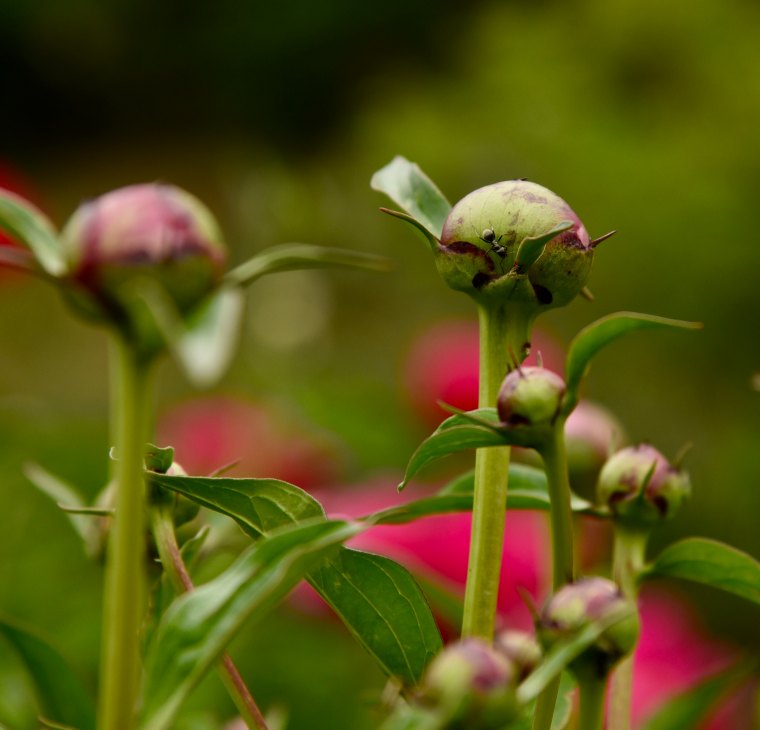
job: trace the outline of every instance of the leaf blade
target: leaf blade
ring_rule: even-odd
[[[760,563],[748,554],[730,546],[714,540],[703,538],[687,538],[665,548],[647,568],[641,577],[642,581],[651,577],[674,577],[699,583],[728,592],[760,605]]]
[[[411,162],[402,156],[396,156],[393,160],[373,174],[370,183],[371,188],[386,195],[412,217],[419,221],[435,239],[440,239],[444,223],[451,209],[451,205],[439,189],[417,164]]]

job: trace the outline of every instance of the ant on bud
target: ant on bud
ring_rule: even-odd
[[[500,245],[499,241],[503,238],[503,234],[496,237],[494,230],[490,228],[485,228],[479,238],[486,243],[489,244],[492,250],[502,257],[507,253],[506,248]]]

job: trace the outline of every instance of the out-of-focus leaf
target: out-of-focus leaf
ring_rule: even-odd
[[[704,584],[760,604],[760,562],[744,552],[720,542],[703,538],[687,538],[665,548],[647,568],[641,579],[653,577],[673,577]]]
[[[0,228],[8,231],[11,235],[30,249],[45,272],[54,277],[62,276],[66,272],[67,268],[62,249],[55,228],[46,216],[28,201],[6,190],[0,190]]]
[[[572,715],[573,705],[573,693],[576,687],[576,683],[572,676],[567,672],[563,672],[561,676],[559,688],[550,730],[563,730],[568,724]],[[523,719],[518,721],[510,726],[509,730],[531,730],[533,723],[532,718],[533,714],[532,710],[535,706],[535,700],[528,705],[529,710]]]
[[[74,529],[87,545],[91,536],[91,517],[86,516],[85,512],[89,506],[74,486],[35,463],[27,463],[24,467],[24,474],[37,489],[52,499],[59,507],[63,508],[66,515]]]
[[[451,209],[451,205],[438,188],[420,168],[417,164],[411,162],[402,156],[396,156],[393,160],[373,175],[370,184],[372,189],[385,194],[413,218],[420,222],[435,239],[440,239],[444,223]]]
[[[441,637],[421,589],[403,566],[383,556],[344,548],[337,555],[309,573],[309,582],[338,614],[355,637],[380,663],[387,674],[399,678],[408,685],[419,681],[429,661],[442,647]]]
[[[72,726],[80,730],[93,730],[95,726],[94,702],[70,666],[57,650],[34,632],[7,618],[0,617],[0,633],[17,652],[27,669],[34,683],[43,713],[54,722]]]
[[[422,592],[406,569],[385,558],[342,548],[336,556],[309,573],[306,578],[344,622],[348,629],[373,656],[384,669],[410,685],[420,679],[430,653],[440,646],[440,638],[431,612]],[[245,479],[169,476],[150,473],[146,476],[150,484],[174,490],[198,502],[204,506],[232,517],[250,537],[256,539],[285,525],[324,516],[322,506],[307,493],[296,486],[275,479]]]
[[[563,406],[563,412],[568,415],[578,402],[580,384],[590,365],[592,358],[603,348],[620,337],[630,332],[645,329],[665,328],[688,329],[701,329],[702,323],[670,319],[657,316],[630,312],[618,312],[603,317],[587,326],[578,333],[571,343],[567,353],[565,375],[567,392]]]
[[[315,522],[292,525],[262,539],[248,549],[220,576],[174,601],[163,617],[146,657],[143,702],[140,726],[142,730],[162,730],[169,727],[182,704],[208,670],[216,661],[244,622],[261,616],[274,607],[303,577],[305,573],[338,548],[341,543],[365,529],[356,523],[320,520]]]
[[[246,286],[262,276],[273,273],[314,268],[339,267],[378,271],[388,271],[391,263],[386,258],[358,251],[297,243],[283,244],[266,249],[230,271],[225,276],[225,282],[235,286]]]
[[[174,461],[175,451],[173,447],[160,447],[153,444],[147,444],[144,451],[144,457],[146,468],[151,471],[155,471],[161,473],[166,473],[171,467]]]
[[[564,671],[571,662],[590,646],[609,628],[615,624],[633,615],[635,608],[628,606],[624,606],[617,610],[612,612],[603,619],[587,625],[573,636],[557,641],[547,653],[541,663],[519,686],[517,692],[519,701],[527,703],[537,698],[540,693],[557,677]]]
[[[751,668],[747,665],[741,665],[727,671],[722,671],[691,687],[673,698],[657,711],[645,724],[643,730],[682,730],[686,728],[694,728],[698,726],[722,695],[737,685],[750,674]]]

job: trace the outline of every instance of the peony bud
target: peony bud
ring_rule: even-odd
[[[469,293],[477,299],[519,300],[531,311],[566,305],[583,289],[589,275],[593,257],[593,245],[583,224],[566,202],[545,187],[523,180],[513,180],[493,184],[474,191],[457,203],[450,212],[444,224],[436,261],[440,273],[452,288]],[[527,248],[519,249],[524,240],[547,236],[546,246],[530,254]],[[557,228],[555,236],[549,235]]]
[[[494,641],[495,648],[513,664],[518,674],[518,681],[525,679],[540,663],[542,656],[541,648],[535,636],[526,632],[514,630],[504,630],[497,634]]]
[[[608,506],[615,518],[632,526],[647,526],[672,516],[690,495],[691,487],[688,475],[670,464],[661,453],[648,444],[638,444],[617,452],[606,462],[600,473],[597,485],[597,494],[599,502]]]
[[[431,663],[423,680],[422,697],[427,703],[440,709],[446,716],[448,722],[445,727],[465,727],[482,729],[501,728],[514,717],[516,709],[514,690],[516,671],[513,665],[504,655],[482,640],[474,638],[467,638],[447,646]]]
[[[578,580],[561,588],[547,603],[540,617],[539,632],[543,644],[548,648],[562,638],[570,638],[591,624],[606,620],[629,607],[633,609],[632,613],[607,627],[593,644],[568,666],[577,673],[591,669],[600,676],[604,676],[617,660],[630,653],[635,647],[639,631],[639,619],[634,607],[613,581],[599,577],[591,577]]]
[[[218,284],[227,255],[217,223],[205,206],[192,195],[176,187],[163,184],[141,184],[118,189],[81,205],[62,230],[62,240],[69,266],[69,278],[85,294],[73,300],[93,318],[111,322],[133,335],[151,335],[135,313],[133,292],[129,285],[142,279],[158,283],[181,314],[187,313]]]
[[[559,413],[565,391],[565,383],[559,375],[543,367],[521,367],[510,372],[503,381],[497,400],[497,409],[500,420],[507,426],[517,428],[542,428],[551,427]]]

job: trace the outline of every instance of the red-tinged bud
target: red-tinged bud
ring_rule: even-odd
[[[468,638],[449,645],[435,657],[428,668],[422,686],[422,699],[428,704],[437,708],[447,719],[446,728],[464,727],[485,730],[502,728],[515,717],[516,709],[515,687],[517,674],[512,662],[496,649],[480,639]]]
[[[604,623],[618,615],[623,617],[606,627],[593,644],[570,664],[570,669],[576,672],[592,671],[599,676],[604,676],[618,660],[633,651],[638,638],[639,622],[635,606],[626,598],[614,582],[599,576],[581,579],[562,588],[548,601],[540,616],[539,633],[542,642],[547,649],[558,641],[571,638],[588,626],[597,623]]]
[[[511,662],[517,671],[518,675],[518,681],[525,679],[540,663],[542,656],[541,648],[535,636],[526,632],[514,630],[504,630],[497,634],[494,641],[495,648]]]
[[[206,207],[192,195],[174,186],[162,184],[141,184],[118,189],[81,205],[62,230],[62,240],[69,266],[69,279],[85,295],[74,299],[93,318],[111,322],[134,336],[140,336],[141,323],[134,310],[134,286],[136,282],[149,280],[159,285],[181,314],[188,312],[204,298],[219,282],[226,258],[225,247],[217,223]]]
[[[439,271],[450,286],[483,300],[520,302],[532,313],[567,304],[582,290],[589,276],[593,257],[593,245],[583,224],[566,202],[545,187],[523,180],[513,180],[493,184],[474,191],[457,203],[450,212],[444,224],[436,261]],[[536,247],[530,242],[540,238],[545,244],[538,242]]]
[[[691,493],[690,481],[687,473],[671,465],[661,453],[648,444],[638,444],[617,452],[606,462],[600,473],[597,485],[597,495],[600,503],[608,506],[617,520],[632,527],[646,527],[673,516]]]
[[[565,381],[557,374],[543,367],[521,367],[510,372],[503,381],[497,400],[497,409],[500,419],[506,426],[518,429],[538,428],[543,429],[552,426],[559,412],[565,392]]]

